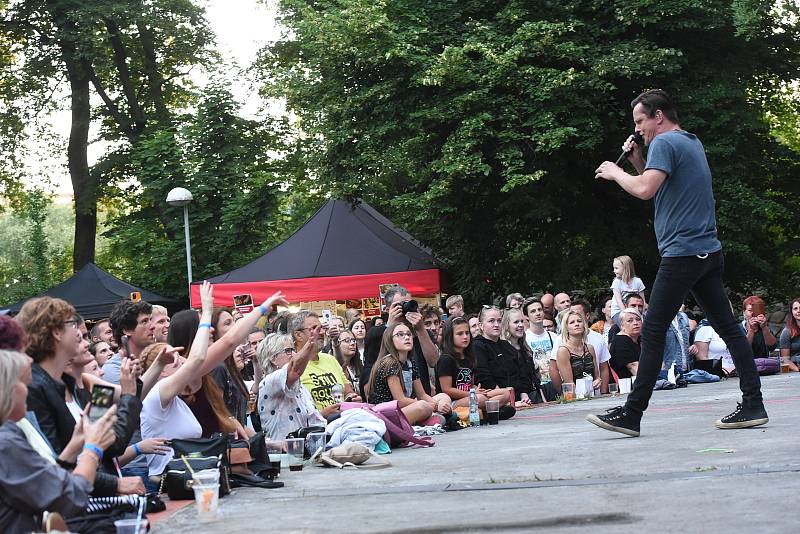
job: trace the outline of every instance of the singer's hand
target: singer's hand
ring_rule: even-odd
[[[617,173],[625,172],[621,168],[614,163],[609,161],[605,161],[595,170],[595,178],[602,178],[611,181],[615,181]]]
[[[641,148],[639,144],[635,142],[634,135],[630,135],[622,145],[622,151],[628,153],[627,159],[639,170],[641,168],[637,164],[641,162],[643,167],[644,161]]]

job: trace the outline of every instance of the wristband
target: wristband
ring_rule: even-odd
[[[83,449],[93,453],[94,454],[98,457],[98,460],[102,460],[104,454],[102,449],[101,449],[95,445],[90,443],[86,443],[85,445],[84,443]]]
[[[262,304],[261,303],[258,307],[258,308],[260,311],[262,316],[267,315],[267,314],[269,310]]]
[[[198,325],[198,329],[203,328],[211,328],[211,323],[201,323]]]
[[[136,455],[136,456],[140,456],[142,453],[138,443],[135,443],[133,446],[134,451]]]

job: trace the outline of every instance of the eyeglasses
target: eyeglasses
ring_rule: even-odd
[[[413,337],[412,333],[410,332],[400,332],[393,334],[393,337],[398,338],[409,338]]]
[[[74,329],[78,329],[79,328],[77,319],[73,319],[71,320],[63,321],[63,324],[68,325],[72,325],[73,330]]]
[[[286,354],[284,355],[290,356],[296,352],[295,348],[291,347],[290,348],[286,348],[282,350],[282,351],[275,354],[274,356],[277,356],[281,354]]]
[[[355,338],[348,338],[344,339],[340,338],[340,343],[344,343],[347,344],[352,343],[356,343],[356,342]]]

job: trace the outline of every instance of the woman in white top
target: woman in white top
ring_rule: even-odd
[[[256,356],[266,375],[260,382],[258,390],[258,412],[260,416],[262,429],[270,440],[283,440],[289,433],[304,427],[319,425],[326,426],[326,420],[317,409],[309,391],[301,383],[300,379],[315,351],[313,340],[319,327],[315,326],[309,334],[308,341],[299,352],[295,351],[291,335],[274,333],[266,336],[257,347]]]
[[[141,416],[142,438],[159,437],[173,439],[199,438],[202,434],[201,425],[187,404],[178,395],[195,395],[203,386],[203,377],[210,372],[228,356],[228,348],[240,340],[238,336],[239,324],[219,341],[219,350],[208,351],[213,307],[213,288],[205,281],[200,289],[202,307],[199,326],[192,342],[188,358],[176,355],[183,347],[166,347],[160,352],[153,365],[160,369],[160,378],[144,400]],[[256,315],[263,315],[274,303],[288,304],[279,291],[239,322],[243,324],[241,330],[249,332],[257,319]],[[150,475],[160,475],[172,457],[172,450],[165,455],[151,454],[147,456]]]

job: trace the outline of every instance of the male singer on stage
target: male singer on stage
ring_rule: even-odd
[[[635,437],[640,435],[640,421],[646,409],[662,364],[667,329],[690,291],[704,310],[711,325],[725,342],[734,360],[743,397],[736,410],[714,423],[719,428],[746,428],[765,424],[769,421],[763,403],[759,376],[756,369],[751,347],[733,314],[723,284],[724,259],[717,233],[711,174],[702,144],[696,136],[681,129],[676,108],[670,96],[663,90],[648,90],[636,97],[632,103],[635,131],[642,135],[648,149],[646,162],[632,135],[622,146],[638,175],[631,175],[609,160],[604,162],[596,169],[596,177],[616,182],[632,196],[645,200],[655,197],[654,225],[661,261],[651,292],[648,311],[642,328],[642,347],[635,384],[624,406],[617,407],[602,415],[588,415],[587,420],[602,428]]]

